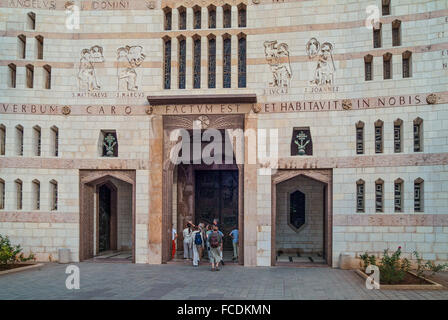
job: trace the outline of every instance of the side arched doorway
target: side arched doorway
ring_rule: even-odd
[[[100,170],[80,170],[80,211],[79,256],[81,261],[94,258],[99,261],[110,262],[114,261],[121,262],[135,262],[135,171],[129,170],[104,171]]]
[[[272,225],[271,242],[271,265],[298,264],[313,265],[332,265],[332,169],[305,169],[303,170],[280,170],[272,176],[272,212],[271,221]]]

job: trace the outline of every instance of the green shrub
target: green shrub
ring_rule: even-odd
[[[376,265],[376,257],[373,255],[369,255],[366,251],[364,254],[360,255],[360,257],[363,262],[363,267],[366,268],[370,265]]]
[[[401,257],[401,247],[397,247],[399,248],[391,255],[389,255],[389,249],[384,250],[384,253],[379,268],[380,272],[381,282],[388,284],[395,284],[401,282],[404,278],[406,273],[410,268],[410,264],[409,260],[405,258],[403,260]]]
[[[423,272],[428,271],[432,272],[432,276],[433,275],[448,268],[448,263],[442,264],[437,264],[437,265],[432,261],[429,260],[424,263],[422,258],[416,250],[412,253],[415,255],[417,262],[417,268],[416,272],[418,276],[425,278],[425,273]]]
[[[36,259],[32,253],[27,257],[24,256],[22,249],[20,245],[12,246],[8,236],[2,236],[0,233],[0,265],[11,264],[32,260]]]

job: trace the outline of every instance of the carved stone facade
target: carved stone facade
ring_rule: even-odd
[[[408,1],[392,0],[390,13],[379,17],[382,41],[373,41],[379,34],[366,21],[365,7],[373,4],[381,8],[381,1],[325,1],[218,0],[106,1],[0,1],[2,13],[0,67],[0,189],[0,232],[43,261],[56,261],[58,248],[70,248],[72,261],[91,259],[99,247],[99,198],[102,185],[110,190],[111,249],[127,249],[135,263],[161,264],[171,260],[171,226],[175,226],[180,235],[185,222],[196,217],[196,170],[237,171],[238,197],[236,214],[240,233],[240,263],[249,266],[276,266],[278,250],[299,253],[316,243],[326,264],[337,267],[340,253],[358,255],[366,251],[376,253],[401,246],[406,255],[417,249],[425,259],[448,262],[448,119],[447,34],[440,31],[448,24],[446,0],[415,6]],[[213,165],[173,163],[170,155],[177,142],[169,139],[174,130],[243,130],[243,163]],[[288,193],[298,191],[305,195],[305,218],[311,213],[320,219],[313,227],[325,230],[320,234],[301,227],[293,229],[286,221]],[[394,209],[394,181],[401,181],[401,213]],[[376,181],[383,181],[381,213],[376,210]],[[392,27],[400,21],[400,45],[393,45]],[[357,206],[357,185],[363,181],[363,206]],[[35,182],[40,184],[39,210],[35,210]],[[164,79],[169,76],[170,89],[164,89]],[[18,194],[16,182],[20,180],[23,192]],[[35,14],[35,25],[28,19],[31,12]],[[125,215],[115,214],[118,207]],[[116,135],[105,140],[111,131]]]

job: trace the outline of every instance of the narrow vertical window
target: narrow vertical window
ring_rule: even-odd
[[[387,53],[383,55],[383,78],[386,79],[392,79],[392,55],[391,53]]]
[[[403,78],[407,78],[412,77],[412,53],[409,51],[405,51],[402,55],[402,72]]]
[[[5,183],[3,179],[0,179],[0,210],[6,209],[5,208]]]
[[[231,6],[227,4],[223,6],[223,28],[231,28]]]
[[[5,155],[6,143],[6,127],[2,124],[0,124],[0,155]]]
[[[392,45],[395,46],[401,46],[401,21],[399,20],[394,20],[392,23]]]
[[[172,30],[172,9],[168,7],[166,7],[163,9],[164,13],[164,31],[165,29],[167,31]]]
[[[34,84],[34,67],[35,66],[27,64],[29,65],[26,65],[26,82],[27,88],[33,88]]]
[[[197,35],[193,37],[193,88],[197,89],[201,87],[201,38]]]
[[[390,1],[392,0],[382,0],[382,14],[383,16],[390,15]]]
[[[361,179],[357,181],[356,186],[356,207],[357,212],[364,212],[365,210],[365,182]]]
[[[9,75],[9,87],[12,88],[16,88],[16,65],[12,63],[8,65]]]
[[[21,59],[25,59],[26,57],[26,36],[22,34],[18,36],[18,58]]]
[[[34,152],[34,156],[41,156],[41,129],[39,126],[35,126],[34,128],[33,126],[33,142]]]
[[[413,136],[414,152],[422,152],[423,150],[423,120],[420,118],[416,118],[413,122]]]
[[[40,182],[37,180],[33,180],[32,183],[33,204],[33,210],[40,210]]]
[[[58,208],[58,184],[55,180],[51,180],[50,183],[50,210],[53,211],[57,210]]]
[[[36,26],[36,16],[34,12],[29,12],[27,15],[27,29],[31,30],[35,30]]]
[[[15,180],[16,198],[16,209],[18,210],[22,210],[23,206],[22,200],[23,194],[22,182],[20,179],[16,179],[18,180]]]
[[[231,36],[227,34],[223,36],[223,87],[226,88],[231,88]]]
[[[403,121],[400,119],[396,119],[398,120],[394,121],[394,152],[397,153],[401,153],[402,151],[402,125]]]
[[[209,35],[208,40],[208,88],[216,88],[216,40],[215,36],[211,35]]]
[[[44,42],[44,38],[40,35],[39,35],[35,37],[36,43],[36,57],[38,60],[42,60],[43,58]]]
[[[238,27],[242,28],[247,26],[247,14],[246,5],[242,4],[241,3],[238,7]]]
[[[24,130],[22,126],[20,125],[18,125],[14,128],[16,128],[16,155],[21,156],[23,156],[24,132]]]
[[[186,41],[185,37],[179,35],[178,40],[178,48],[179,52],[178,59],[178,77],[179,89],[185,89],[186,85]]]
[[[202,17],[201,12],[201,7],[200,7],[196,5],[196,6],[193,7],[193,28],[196,29],[201,29],[201,21]]]
[[[47,65],[44,65],[43,68],[43,83],[44,89],[51,89],[51,66]]]
[[[171,40],[169,37],[165,37],[164,40],[164,62],[163,66],[164,70],[164,89],[170,89],[171,85]]]
[[[398,179],[394,181],[394,212],[403,212],[403,181],[402,179]]]
[[[375,211],[378,212],[383,212],[383,198],[384,186],[384,182],[382,179],[378,179],[375,183]]]
[[[247,77],[246,76],[246,55],[247,57],[246,48],[246,35],[242,34],[240,34],[238,40],[238,87],[241,88],[246,88]]]
[[[54,126],[50,128],[51,140],[51,155],[57,157],[58,157],[59,153],[59,135],[58,128],[55,126]]]
[[[379,120],[378,119],[376,123],[375,121],[375,133],[374,131],[375,137],[375,153],[382,153],[383,151],[383,121]]]
[[[178,8],[179,30],[186,30],[187,20],[187,15],[186,8],[182,6]]]
[[[211,29],[215,29],[216,27],[216,8],[214,5],[210,5],[208,8],[208,27]]]
[[[373,72],[372,68],[373,60],[373,56],[371,55],[367,55],[364,57],[365,75],[365,81],[369,81],[373,80]]]
[[[414,211],[417,212],[423,212],[423,179],[419,178],[414,181]]]
[[[374,48],[380,48],[382,45],[382,25],[380,22],[378,25],[373,27],[373,44]]]
[[[364,123],[361,121],[359,121],[356,125],[356,154],[364,154]]]

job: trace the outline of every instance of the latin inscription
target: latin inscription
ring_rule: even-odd
[[[55,10],[56,8],[56,0],[9,0],[8,2],[8,6],[14,8],[27,8],[40,9],[44,9]]]

